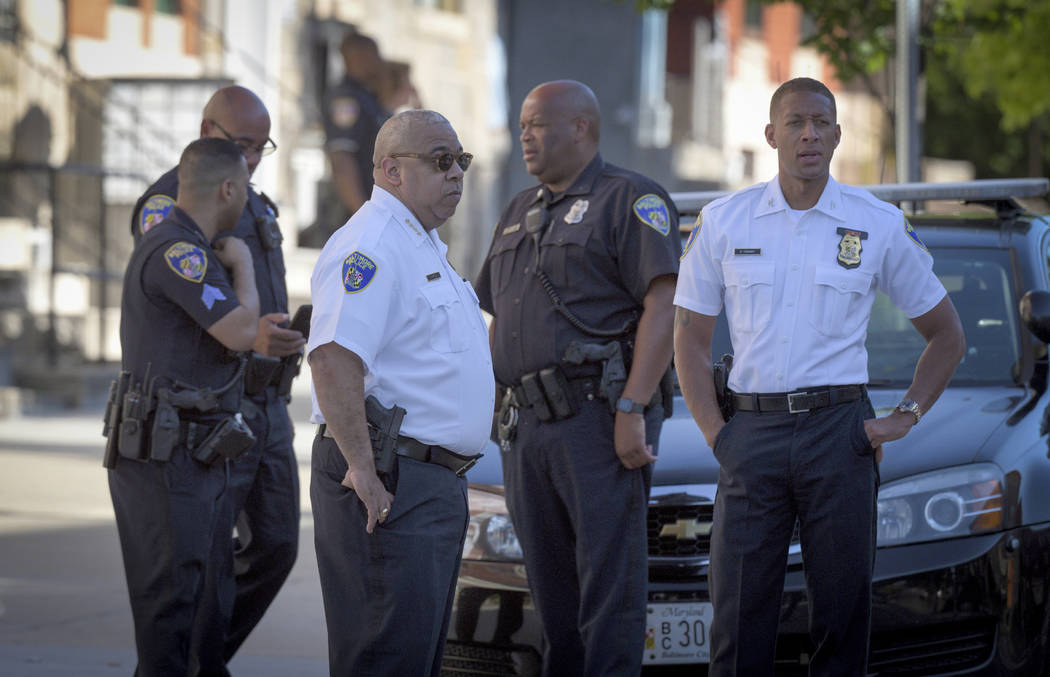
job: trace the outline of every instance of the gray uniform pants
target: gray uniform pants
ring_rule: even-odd
[[[816,649],[808,673],[815,677],[862,677],[866,674],[871,608],[871,585],[875,551],[875,507],[878,473],[863,425],[864,419],[875,417],[867,397],[801,414],[737,412],[716,438],[714,452],[721,467],[713,521],[709,582],[714,608],[710,673],[711,677],[773,675],[775,646],[790,538],[798,517],[810,613],[810,633]]]
[[[468,519],[465,479],[438,465],[398,457],[394,503],[387,518],[370,534],[366,533],[367,511],[354,492],[340,484],[348,467],[333,438],[314,437],[312,463],[311,498],[315,527],[315,544],[328,632],[330,672],[333,677],[399,676],[439,676]]]

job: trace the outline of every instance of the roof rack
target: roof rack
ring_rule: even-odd
[[[961,200],[971,202],[993,202],[1015,198],[1027,198],[1043,196],[1050,192],[1050,178],[1024,178],[1020,179],[994,179],[944,183],[909,183],[870,185],[857,186],[869,191],[880,199],[892,202],[936,200]],[[702,191],[698,192],[675,193],[670,196],[682,214],[696,214],[705,205],[721,197],[728,195],[733,191]]]

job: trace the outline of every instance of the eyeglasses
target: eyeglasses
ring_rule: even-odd
[[[468,169],[473,159],[473,155],[465,152],[458,155],[446,152],[437,155],[430,158],[435,164],[438,171],[443,173],[450,170],[454,161],[464,172]],[[418,153],[395,153],[388,156],[392,158],[409,157],[428,160],[428,156]]]
[[[277,150],[277,145],[269,136],[264,144],[258,146],[254,146],[244,139],[239,139],[234,137],[217,122],[212,119],[206,120],[219,129],[226,139],[234,143],[241,149],[242,153],[257,153],[263,156],[269,155]]]

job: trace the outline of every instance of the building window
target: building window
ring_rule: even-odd
[[[763,5],[761,0],[746,0],[745,23],[745,27],[753,29],[761,29],[762,25],[762,21]]]
[[[155,8],[158,13],[177,15],[181,13],[180,3],[179,0],[155,0]]]

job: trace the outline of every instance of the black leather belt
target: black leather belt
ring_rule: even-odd
[[[733,403],[737,411],[778,412],[801,413],[816,409],[857,400],[866,395],[865,385],[843,385],[818,387],[789,393],[732,393]]]
[[[457,476],[461,477],[480,460],[483,454],[468,456],[463,455],[438,445],[427,445],[413,438],[405,436],[398,436],[397,455],[408,457],[418,461],[436,464],[452,470]],[[326,424],[320,424],[317,431],[317,435],[334,439],[328,431]]]

